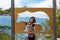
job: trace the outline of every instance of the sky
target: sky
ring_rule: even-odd
[[[33,1],[30,0],[29,2],[28,0],[25,1],[24,0],[15,0],[14,2],[15,2],[15,7],[18,7],[21,8],[21,7],[24,7],[25,5],[29,7],[43,7],[43,8],[50,8],[54,6],[52,5],[52,0],[36,0],[35,1],[33,0]],[[2,8],[4,10],[7,9],[11,7],[11,0],[0,0],[0,8]],[[59,0],[56,0],[57,8],[59,9]],[[28,2],[26,3],[26,2]],[[26,4],[24,5],[24,4]],[[25,3],[24,3],[25,2]],[[28,4],[27,4],[28,3]]]
[[[26,12],[18,13],[18,17],[33,17],[31,16],[38,18],[48,18],[49,20],[49,17],[45,12],[41,11],[34,12],[24,11]],[[37,15],[39,16],[36,16]]]
[[[21,0],[15,0],[15,7],[21,8],[22,7],[27,6],[27,8],[32,8],[30,7],[34,8],[36,7],[49,8],[53,8],[53,4],[52,6],[53,2],[53,0],[25,0],[27,1]]]
[[[11,0],[0,0],[0,8],[2,8],[2,10],[9,9],[11,6]]]
[[[56,0],[56,6],[58,10],[60,7],[59,5],[60,5],[59,2],[60,4],[60,1],[58,0]]]

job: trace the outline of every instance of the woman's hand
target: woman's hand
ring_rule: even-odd
[[[35,32],[26,32],[29,34],[35,34]]]
[[[29,28],[27,33],[30,34],[34,34],[34,30],[33,32],[32,28]]]

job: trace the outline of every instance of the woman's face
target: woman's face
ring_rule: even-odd
[[[34,18],[30,19],[30,23],[33,23],[34,19],[32,19]]]

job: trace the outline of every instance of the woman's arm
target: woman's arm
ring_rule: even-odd
[[[35,25],[41,25],[38,23],[32,23]]]
[[[21,22],[26,22],[23,20],[21,20]]]
[[[28,23],[24,21],[24,20],[20,21],[26,24]]]
[[[35,32],[26,32],[29,34],[35,34]]]

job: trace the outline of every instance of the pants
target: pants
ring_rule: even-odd
[[[35,40],[35,35],[32,37],[28,37],[27,40]]]

